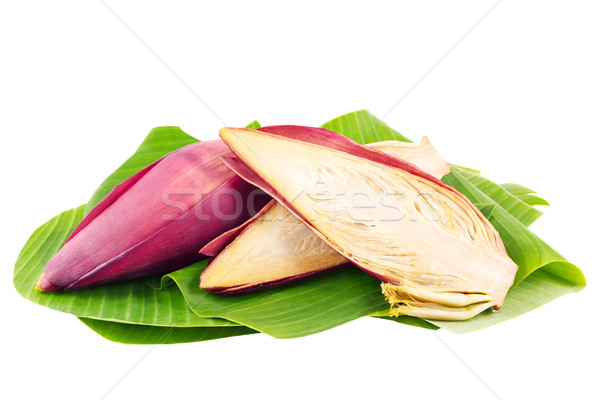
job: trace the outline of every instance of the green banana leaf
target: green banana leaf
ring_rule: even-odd
[[[585,278],[582,272],[534,234],[517,218],[501,206],[493,208],[487,217],[501,235],[508,254],[519,267],[512,287],[500,312],[487,311],[469,320],[457,322],[428,321],[436,325],[449,330],[462,333],[477,330],[521,315],[565,294],[576,292],[584,288],[586,284]],[[474,203],[491,203],[491,198],[484,191],[480,190],[470,181],[468,172],[455,169],[443,180],[467,196]]]
[[[504,187],[493,182],[485,178],[478,174],[465,170],[455,168],[453,169],[466,178],[476,187],[482,192],[486,194],[490,199],[502,207],[526,226],[529,226],[539,218],[543,213],[521,198],[522,194],[518,196],[509,191]]]
[[[261,127],[260,123],[256,120],[246,126],[245,128],[250,129],[257,129],[261,128]]]
[[[251,334],[257,331],[241,326],[204,328],[200,327],[164,327],[144,325],[139,325],[113,322],[80,317],[79,319],[87,326],[106,339],[120,343],[127,344],[169,344],[195,342],[217,339],[227,337]]]
[[[550,204],[544,199],[537,195],[535,191],[524,186],[512,183],[508,183],[504,184],[501,184],[502,187],[520,199],[524,202],[530,205],[540,205],[549,206]]]
[[[388,317],[387,303],[383,300],[379,288],[379,282],[350,265],[336,271],[330,271],[314,278],[309,286],[306,281],[289,284],[285,289],[275,288],[247,294],[227,297],[198,290],[198,277],[206,266],[206,262],[201,262],[169,274],[164,277],[173,279],[181,289],[193,310],[200,315],[227,318],[278,338],[292,338],[304,336],[326,330],[362,316],[372,316],[427,329],[439,329],[439,327],[421,319],[409,316],[401,316],[396,318]],[[356,287],[347,286],[347,292],[340,296],[339,285],[357,284]],[[281,305],[282,301],[288,306],[284,309]],[[163,283],[169,283],[170,279],[163,279]],[[382,307],[386,307],[384,311],[380,311]]]
[[[354,267],[342,268],[324,273],[317,276],[283,286],[235,296],[225,296],[211,293],[199,288],[199,276],[206,265],[204,261],[166,275],[177,283],[192,310],[199,315],[206,317],[220,317],[239,323],[277,338],[291,338],[303,336],[323,331],[377,311],[387,305],[380,291],[380,282]]]
[[[173,343],[244,334],[230,326],[239,323],[279,338],[298,337],[322,331],[365,315],[386,316],[387,308],[377,281],[353,267],[341,268],[304,281],[251,294],[227,297],[208,293],[198,288],[198,277],[206,263],[201,262],[164,276],[82,290],[74,293],[37,293],[32,289],[46,262],[61,246],[70,232],[82,218],[85,210],[81,207],[61,214],[36,231],[23,250],[15,268],[15,286],[24,297],[43,305],[77,315],[90,327],[108,339],[126,343]],[[471,320],[451,323],[420,320],[412,317],[386,318],[398,322],[433,329],[439,326],[458,332],[466,332],[486,327],[529,311],[563,294],[580,290],[586,285],[582,274],[526,228],[542,214],[532,206],[546,203],[530,189],[514,184],[497,185],[474,172],[456,167],[446,181],[468,196],[494,224],[501,234],[509,253],[520,267],[516,284],[509,293],[502,311],[498,313],[485,313]],[[173,150],[197,140],[174,127],[162,127],[152,131],[134,155],[101,184],[86,207],[86,213],[105,196],[114,186],[152,162]],[[364,144],[384,140],[410,141],[365,110],[342,116],[322,125]],[[249,127],[256,128],[260,126],[255,120]]]
[[[199,317],[189,309],[180,291],[174,285],[160,290],[155,290],[141,280],[137,280],[89,288],[71,292],[50,292],[40,293],[34,289],[37,280],[42,273],[46,263],[62,246],[69,235],[83,218],[84,205],[62,213],[50,220],[35,231],[22,250],[16,261],[13,280],[17,291],[28,300],[47,307],[82,317],[88,317],[110,321],[161,326],[204,327],[238,325],[229,321]]]
[[[376,142],[390,140],[394,140],[413,143],[412,141],[390,127],[383,121],[379,119],[366,110],[359,110],[359,111],[348,113],[327,122],[321,125],[322,128],[328,129],[346,136],[362,144],[366,144]]]

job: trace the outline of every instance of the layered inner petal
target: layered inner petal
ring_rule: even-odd
[[[485,294],[493,297],[492,306],[500,307],[514,277],[517,267],[507,255],[498,233],[466,198],[423,174],[417,175],[384,162],[378,162],[376,154],[365,152],[370,158],[359,156],[362,150],[340,151],[327,144],[319,145],[313,134],[309,142],[256,131],[223,129],[221,133],[222,137],[235,153],[272,188],[272,193],[289,208],[304,219],[307,225],[337,251],[363,269],[387,282],[436,290]],[[345,140],[344,147],[353,146]]]

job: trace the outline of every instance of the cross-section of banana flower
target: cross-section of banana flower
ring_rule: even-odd
[[[362,145],[333,132],[317,128],[281,126],[270,128],[270,132],[242,129],[223,128],[220,136],[238,157],[223,159],[240,176],[269,193],[336,251],[365,271],[383,281],[382,290],[391,305],[391,315],[405,314],[434,319],[458,320],[470,318],[491,307],[500,309],[518,268],[508,256],[498,233],[484,216],[462,194],[410,163]]]
[[[201,252],[208,255],[217,255],[201,275],[200,287],[215,292],[226,294],[240,293],[292,282],[347,263],[349,261],[323,241],[282,205],[273,200],[236,232],[228,232],[208,244]],[[394,141],[372,143],[368,146],[414,164],[439,179],[451,171],[448,164],[431,144],[427,138],[423,138],[421,142],[417,144]],[[260,129],[269,133],[270,127],[265,127]],[[231,241],[232,236],[236,237]]]
[[[210,241],[224,232],[241,224],[263,207],[271,199],[264,192],[240,178],[223,163],[220,157],[233,155],[226,145],[219,140],[191,144],[169,154],[140,171],[119,185],[88,214],[71,235],[62,249],[47,263],[36,287],[40,291],[70,290],[169,272],[188,265],[203,258],[198,251]]]

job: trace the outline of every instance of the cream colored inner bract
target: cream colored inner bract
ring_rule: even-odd
[[[222,252],[202,275],[201,284],[202,288],[223,288],[227,291],[234,291],[320,271],[347,262],[347,260],[309,230],[304,224],[276,202],[268,211],[244,230],[233,243]]]
[[[250,166],[292,205],[298,213],[308,220],[314,231],[341,254],[388,282],[431,290],[461,293],[479,293],[492,296],[493,300],[490,305],[500,306],[515,274],[516,266],[506,254],[498,234],[488,221],[463,197],[440,185],[403,170],[325,147],[253,131],[242,131],[235,135],[222,136]]]
[[[233,292],[261,285],[315,273],[349,261],[328,245],[278,202],[265,206],[268,210],[252,223],[216,258],[202,275],[201,286],[208,289],[218,288],[223,291]],[[368,146],[412,163],[439,178],[450,172],[450,167],[427,139],[423,138],[419,144],[390,141],[373,143]]]

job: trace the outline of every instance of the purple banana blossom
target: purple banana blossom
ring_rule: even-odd
[[[160,273],[167,273],[205,258],[198,251],[213,239],[246,221],[266,204],[270,199],[265,193],[240,178],[221,161],[220,157],[233,155],[227,146],[220,140],[190,144],[169,154],[140,171],[119,185],[88,214],[71,235],[62,249],[47,263],[36,287],[39,291],[53,291],[70,290],[138,278]]]

